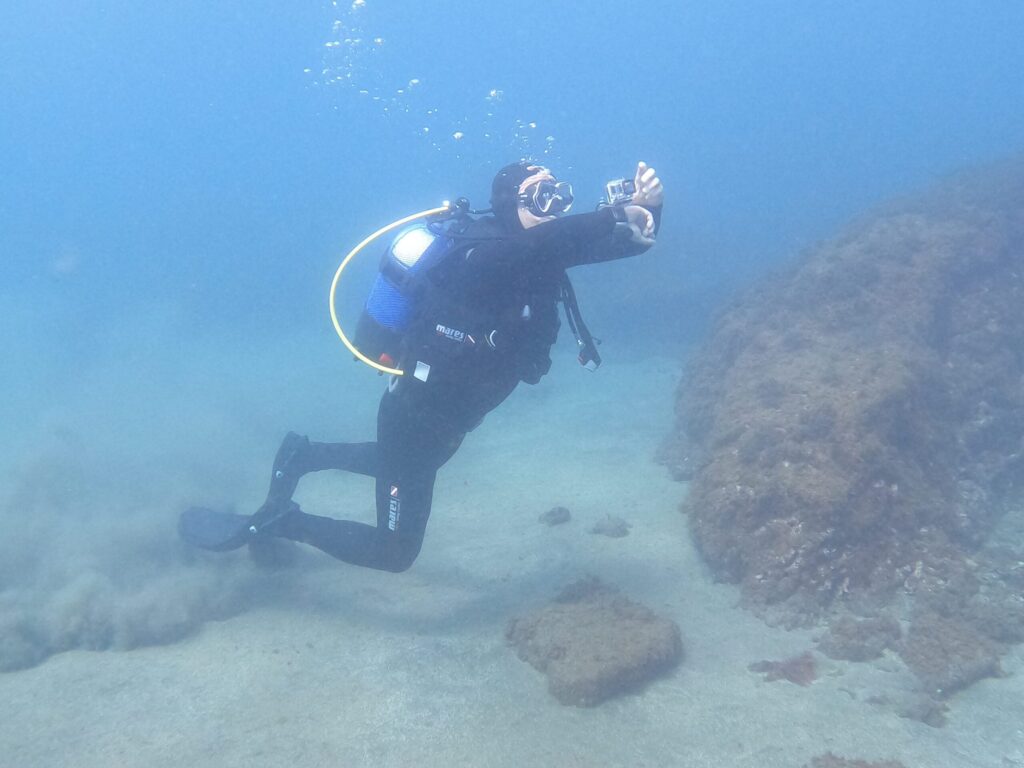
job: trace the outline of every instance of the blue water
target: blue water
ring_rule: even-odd
[[[865,2],[646,3],[642,12],[602,1],[579,8],[542,2],[417,4],[377,1],[357,12],[323,3],[4,4],[0,48],[0,225],[5,296],[28,296],[73,335],[123,315],[142,294],[182,306],[195,324],[242,318],[256,333],[264,323],[311,323],[321,317],[323,282],[343,245],[393,217],[462,194],[485,204],[491,171],[520,153],[507,139],[516,119],[539,124],[529,151],[544,151],[544,136],[556,137],[550,166],[575,182],[582,201],[598,198],[605,179],[628,173],[637,158],[655,164],[665,181],[670,204],[657,271],[679,277],[682,302],[691,306],[709,288],[813,241],[862,207],[942,173],[1017,150],[1024,141],[1024,54],[1018,45],[1024,12],[1019,3]],[[358,83],[388,96],[417,77],[420,89],[406,99],[418,110],[437,109],[434,145],[417,133],[426,123],[422,115],[393,113],[318,74],[325,66],[347,73],[329,47],[335,17],[384,42],[352,68]],[[494,88],[504,92],[495,140],[479,138]],[[63,259],[72,274],[53,277]],[[249,315],[251,301],[270,306]]]
[[[0,8],[0,419],[10,437],[0,453],[4,483],[24,496],[34,477],[71,497],[102,487],[125,492],[125,483],[94,471],[107,452],[153,481],[149,501],[197,474],[223,481],[221,502],[264,481],[266,456],[285,429],[372,425],[373,394],[355,415],[332,413],[334,391],[372,391],[341,352],[326,317],[327,286],[342,254],[367,233],[401,216],[462,195],[483,208],[494,170],[523,156],[537,158],[574,184],[582,210],[597,202],[606,180],[630,174],[638,159],[654,165],[665,184],[668,204],[657,248],[640,259],[579,270],[576,285],[590,325],[622,361],[654,354],[675,358],[702,338],[716,309],[734,292],[878,202],[917,189],[953,171],[1019,153],[1024,146],[1024,4],[1014,1],[751,0],[554,3],[396,2],[116,2],[6,2]],[[47,456],[53,443],[88,467],[72,477],[25,469],[25,454]],[[353,322],[376,257],[357,266],[340,296],[344,317]],[[249,470],[213,465],[217,449],[235,450],[224,464],[252,460]],[[190,468],[175,464],[194,438],[203,444]],[[555,364],[572,365],[570,350]]]

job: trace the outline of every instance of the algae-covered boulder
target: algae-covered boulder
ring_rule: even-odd
[[[918,198],[896,202],[860,219],[838,237],[801,256],[788,271],[760,282],[724,311],[710,337],[692,361],[678,392],[676,432],[663,455],[678,475],[692,478],[686,509],[698,547],[720,578],[740,583],[746,604],[787,624],[807,623],[842,603],[868,613],[904,589],[940,613],[956,616],[978,600],[986,539],[1005,509],[1022,499],[1024,484],[1024,160],[952,179]]]
[[[520,658],[548,676],[549,691],[564,705],[594,706],[611,697],[634,690],[675,666],[682,657],[682,646],[679,628],[674,622],[657,616],[649,609],[592,578],[570,585],[549,605],[531,615],[511,620],[505,634]]]

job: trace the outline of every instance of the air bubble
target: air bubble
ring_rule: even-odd
[[[324,22],[325,42],[322,38],[321,66],[304,69],[313,85],[337,88],[337,101],[362,99],[379,103],[372,110],[383,120],[403,122],[409,136],[419,135],[423,143],[439,151],[460,155],[468,146],[483,142],[494,148],[509,147],[513,152],[535,157],[554,155],[555,137],[540,131],[538,121],[514,116],[518,108],[512,106],[501,88],[484,86],[472,90],[479,95],[465,114],[451,112],[447,102],[428,108],[431,100],[440,99],[440,95],[432,92],[431,86],[409,72],[392,71],[390,76],[380,66],[393,48],[393,43],[386,43],[389,30],[376,19],[377,6],[367,0],[330,0],[326,4],[330,11]],[[446,135],[456,143],[455,147],[443,139]]]

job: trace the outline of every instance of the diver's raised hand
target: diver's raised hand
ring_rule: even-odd
[[[639,206],[657,207],[663,204],[664,191],[662,183],[655,170],[642,161],[639,161],[634,180],[636,191],[633,196],[632,203]]]
[[[644,207],[634,204],[630,204],[623,207],[626,223],[632,231],[631,241],[648,247],[655,242],[655,221],[651,212]]]

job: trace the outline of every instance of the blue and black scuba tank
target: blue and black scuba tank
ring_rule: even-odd
[[[416,315],[426,285],[425,272],[440,261],[453,248],[454,240],[447,233],[452,222],[435,222],[416,225],[402,231],[392,242],[382,256],[379,272],[366,300],[356,329],[355,346],[368,357],[386,366],[397,364],[401,351],[403,338]]]

